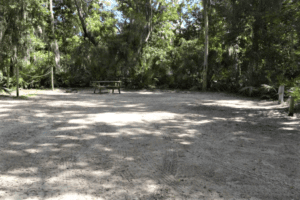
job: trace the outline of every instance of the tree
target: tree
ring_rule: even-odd
[[[53,0],[49,0],[50,13],[51,19],[51,29],[52,37],[54,38],[50,38],[53,40],[54,39],[53,43],[51,44],[52,45],[48,44],[53,47],[50,49],[52,49],[55,56],[55,59],[56,69],[59,69],[60,67],[60,55],[58,46],[57,41],[55,38],[54,25],[53,7],[52,1]],[[51,64],[51,85],[53,91],[54,89],[54,78],[53,67]],[[51,43],[50,41],[49,43]]]
[[[205,41],[204,56],[203,73],[203,77],[202,75],[203,81],[202,90],[205,91],[206,91],[207,87],[207,80],[208,62],[208,58],[209,40],[209,27],[208,16],[210,0],[202,0],[203,7],[204,13],[203,11],[204,15],[205,33],[204,32],[205,37]]]

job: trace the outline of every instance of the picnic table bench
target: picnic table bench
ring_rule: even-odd
[[[91,81],[91,84],[94,88],[94,94],[97,89],[98,89],[101,94],[101,90],[106,89],[112,89],[112,93],[114,93],[114,89],[118,89],[120,95],[120,89],[121,81]]]

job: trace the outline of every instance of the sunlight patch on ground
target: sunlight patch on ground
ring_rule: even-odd
[[[80,138],[83,140],[88,140],[95,139],[98,137],[94,135],[85,134]]]
[[[75,193],[69,192],[66,194],[64,194],[60,196],[59,197],[60,200],[83,200],[81,199],[88,200],[104,200],[103,198],[99,197],[95,197],[91,195],[86,195]],[[47,198],[47,200],[53,200],[58,198],[56,197],[54,198]]]
[[[226,121],[228,119],[226,118],[214,117],[212,118],[216,120],[221,120]]]
[[[34,115],[34,116],[39,117],[43,118],[41,117],[47,117],[49,115],[47,113],[43,112],[44,113],[39,113]]]
[[[62,138],[72,140],[77,140],[78,138],[73,136],[65,135],[58,135],[54,137],[57,138]]]
[[[18,151],[10,150],[2,150],[3,153],[12,154],[16,156],[22,156],[22,153]]]
[[[127,157],[123,160],[132,161],[134,161],[134,158],[132,157]]]
[[[280,124],[287,125],[296,125],[300,126],[300,122],[298,121],[295,121],[291,122],[283,122]]]
[[[244,119],[246,118],[240,117],[236,118],[233,119],[237,122],[248,122]]]
[[[52,148],[50,149],[49,150],[49,151],[54,152],[60,152],[62,150],[59,148]]]
[[[297,130],[295,128],[289,127],[282,127],[278,129],[282,130]]]
[[[193,143],[185,141],[182,141],[178,143],[181,143],[179,144],[186,145],[191,145]]]
[[[149,92],[143,91],[145,92],[140,92],[140,94],[152,95],[155,94],[161,94],[163,93],[155,92]]]
[[[43,151],[36,149],[24,149],[23,151],[27,152],[28,153],[39,153]]]
[[[128,107],[126,108],[132,107],[130,108],[135,107],[141,108],[140,107],[140,105],[136,104],[134,105],[125,105],[121,107]]]
[[[95,121],[93,122],[99,122],[106,121],[107,123],[111,123],[118,122],[118,124],[123,125],[134,122],[134,123],[147,121],[147,123],[152,121],[167,120],[176,116],[177,115],[172,113],[166,112],[153,112],[143,113],[143,117],[142,118],[139,114],[141,113],[130,112],[132,113],[122,113],[118,114],[112,113],[107,113],[99,114],[89,117]],[[157,113],[155,114],[159,113],[159,117],[158,115],[155,115],[155,118],[153,118],[153,114]],[[75,122],[75,120],[72,120],[72,122]]]
[[[10,142],[10,145],[26,145],[26,143],[22,142]]]
[[[143,185],[143,187],[147,192],[152,193],[156,191],[159,187],[155,183],[153,180],[147,180]]]
[[[82,145],[76,144],[65,144],[60,147],[65,148],[70,148],[75,147],[79,147]]]
[[[24,181],[28,178],[24,177],[23,178],[18,175],[20,174],[15,172],[17,171],[11,171],[8,173],[16,174],[16,176],[14,175],[0,175],[0,180],[6,182],[7,187],[9,185],[20,185],[20,183],[24,183],[29,181]],[[36,177],[36,178],[31,177],[31,179],[35,179],[33,180],[37,181],[40,179]],[[36,172],[37,172],[37,170],[33,170]],[[21,172],[19,173],[25,173],[23,172],[25,171]],[[25,180],[22,180],[23,179]]]
[[[188,130],[183,130],[190,135],[188,136],[190,137],[195,137],[193,136],[199,132],[199,131],[195,129],[186,129]]]
[[[212,106],[221,106],[234,108],[238,108],[255,109],[261,109],[261,106],[264,106],[264,109],[273,109],[278,107],[278,104],[270,101],[263,102],[259,102],[251,100],[233,100],[229,99],[227,100],[215,100],[210,102],[212,103],[209,103],[201,101],[197,101],[197,103],[199,103],[203,105]]]
[[[60,113],[65,114],[72,114],[77,115],[75,114],[79,112],[77,111],[64,111]]]
[[[234,135],[246,135],[248,133],[244,131],[236,131],[238,132],[233,132]]]
[[[56,144],[54,143],[45,143],[43,144],[42,144],[36,145],[42,147],[52,146]]]
[[[78,137],[76,136],[62,135],[58,135],[54,137],[59,138],[65,138],[71,140],[78,140]]]
[[[84,162],[77,162],[76,165],[81,167],[85,167],[88,166],[88,163]]]
[[[179,134],[178,137],[194,137],[189,134]]]
[[[197,124],[202,124],[211,123],[213,121],[211,120],[202,120],[194,123]]]

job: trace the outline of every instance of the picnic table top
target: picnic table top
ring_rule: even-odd
[[[105,83],[114,82],[122,82],[120,81],[90,81],[93,82]]]

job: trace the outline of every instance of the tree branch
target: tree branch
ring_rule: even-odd
[[[121,29],[119,28],[117,24],[115,25],[120,33],[121,33]]]
[[[150,13],[150,17],[148,19],[147,28],[148,32],[147,36],[144,41],[144,43],[147,43],[149,38],[150,38],[150,37],[152,30],[152,26],[151,22],[152,18],[152,5],[150,4],[152,4],[151,0],[149,0],[150,11],[149,15]]]
[[[97,46],[97,43],[95,39],[87,29],[84,19],[84,18],[82,14],[81,9],[78,4],[77,0],[75,0],[75,4],[77,9],[78,15],[81,22],[82,27],[84,32],[84,35],[88,38],[90,42],[96,46]]]

